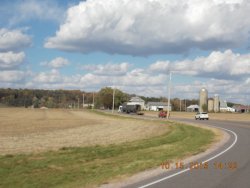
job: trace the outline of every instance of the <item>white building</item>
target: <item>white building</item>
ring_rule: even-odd
[[[225,107],[227,108],[220,108],[220,111],[223,112],[235,112],[236,110],[235,109],[230,107]]]
[[[220,100],[220,112],[235,112],[235,109],[230,107],[228,107],[227,102],[226,100]]]
[[[187,112],[199,112],[199,105],[195,104],[197,105],[191,105],[187,107]]]
[[[220,100],[220,111],[223,112],[233,112],[233,109],[229,107],[228,108],[227,101],[223,100]]]
[[[167,111],[168,109],[168,103],[166,102],[148,102],[146,106],[147,110],[154,111],[159,111],[163,110]],[[172,107],[170,103],[170,112],[172,109]]]
[[[145,101],[139,97],[135,96],[137,97],[132,97],[129,101],[128,103],[127,101],[127,105],[140,105],[141,106],[141,110],[144,110],[145,108]]]

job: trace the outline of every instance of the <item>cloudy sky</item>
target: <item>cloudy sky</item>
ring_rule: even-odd
[[[187,98],[198,98],[198,93],[201,87],[206,87],[211,97],[215,94],[219,94],[221,98],[229,101],[250,104],[250,21],[249,17],[250,9],[250,0],[244,0],[118,0],[89,0],[85,1],[73,0],[0,0],[0,87],[5,88],[73,89],[78,89],[86,91],[96,91],[105,86],[114,86],[126,92],[147,96],[167,96],[168,74],[172,71],[172,97]]]

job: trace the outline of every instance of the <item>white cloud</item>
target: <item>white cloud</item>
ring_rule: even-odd
[[[105,76],[92,74],[93,73],[88,73],[86,74],[81,76],[80,80],[80,84],[85,88],[86,87],[91,87],[95,86],[96,87],[100,87],[102,85],[106,85],[110,83],[111,83],[110,80],[112,77]]]
[[[24,52],[15,53],[11,51],[9,52],[5,52],[1,53],[0,51],[0,69],[10,69],[15,67],[23,63],[24,59],[25,59],[25,55]]]
[[[246,84],[250,84],[250,79],[249,77],[246,81]]]
[[[226,50],[225,52],[221,52],[217,51],[213,52],[207,57],[199,57],[193,60],[187,60],[171,62],[167,61],[159,61],[149,66],[149,70],[160,73],[166,73],[170,71],[176,72],[178,74],[196,76],[213,78],[222,79],[241,79],[246,77],[250,75],[250,54],[241,54],[234,53],[230,50]]]
[[[84,74],[77,74],[69,76],[60,73],[59,69],[53,69],[50,71],[35,73],[32,74],[27,72],[19,71],[4,71],[0,72],[0,85],[8,87],[22,87],[46,89],[79,89],[87,91],[97,91],[106,86],[114,86],[125,92],[146,96],[167,96],[167,90],[168,78],[166,72],[159,72],[160,68],[159,67],[166,69],[170,66],[176,67],[180,70],[182,64],[177,64],[184,62],[188,64],[185,68],[190,68],[189,72],[192,72],[192,64],[194,68],[194,72],[197,71],[196,66],[200,64],[204,66],[206,62],[215,62],[214,58],[224,62],[225,57],[231,58],[236,65],[239,62],[244,62],[243,60],[248,58],[247,54],[243,55],[233,54],[230,50],[223,53],[219,52],[215,52],[206,57],[199,57],[203,60],[185,60],[182,62],[167,62],[167,66],[165,66],[163,61],[155,63],[150,66],[143,68],[124,68],[128,72],[122,72],[122,74],[118,74],[122,69],[120,69],[124,63],[116,64],[112,64],[108,63],[103,65],[98,69],[100,65],[85,67],[88,68],[88,73]],[[187,79],[184,83],[179,81],[178,74],[172,76],[172,85],[171,94],[172,98],[177,97],[184,99],[185,98],[198,98],[198,94],[201,87],[206,87],[209,92],[209,96],[213,97],[214,94],[219,94],[221,98],[234,102],[249,103],[250,87],[249,88],[250,79],[249,74],[243,74],[242,79],[214,78],[212,71],[209,79],[203,79],[201,74],[209,75],[203,72],[198,74],[201,77],[192,77],[191,80],[189,74],[186,76],[181,75],[182,79]],[[117,72],[105,74],[109,66],[109,69],[117,70]],[[217,68],[209,68],[208,71],[219,69]],[[243,64],[245,69],[250,64]],[[243,71],[241,70],[233,70],[238,73]],[[227,63],[224,67],[232,65]],[[222,69],[223,65],[218,67]],[[125,64],[126,67],[130,64]],[[114,67],[110,65],[116,65]]]
[[[135,87],[140,86],[149,86],[147,87],[154,86],[159,86],[164,84],[163,80],[166,80],[166,75],[152,75],[148,73],[143,69],[134,69],[122,77],[121,77],[115,81],[116,83],[117,84],[123,86]]]
[[[4,52],[5,51],[14,51],[22,49],[31,45],[31,39],[28,35],[24,34],[22,30],[9,30],[4,28],[0,28],[0,51]]]
[[[100,88],[106,86],[128,87],[141,87],[145,86],[150,87],[159,86],[163,84],[166,79],[166,75],[152,75],[143,69],[134,69],[130,71],[128,71],[124,74],[116,74],[118,73],[110,74],[112,73],[106,74],[102,74],[96,73],[95,73],[94,69],[93,71],[82,76],[80,79],[81,86],[87,87],[95,85],[95,86]]]
[[[165,96],[166,92],[166,75],[152,75],[144,69],[134,69],[132,70],[127,72],[126,74],[122,75],[115,75],[117,74],[111,75],[100,75],[92,73],[89,73],[81,77],[78,88],[82,88],[87,90],[91,90],[91,88],[95,88],[96,91],[103,87],[108,86],[119,88],[125,92],[132,93],[130,94],[135,93],[139,95],[150,96]]]
[[[158,61],[150,65],[149,69],[152,71],[166,73],[170,71],[171,62],[169,61]]]
[[[59,68],[69,65],[70,63],[67,59],[60,57],[58,57],[54,59],[49,62],[42,62],[41,65],[50,67],[55,68]]]
[[[0,51],[0,69],[8,69],[13,68],[23,63],[24,59],[25,59],[25,55],[24,52],[15,53],[10,51],[11,52],[5,52],[1,53]]]
[[[33,82],[44,83],[49,83],[53,84],[54,83],[58,83],[63,81],[59,71],[55,69],[53,69],[49,72],[41,72],[37,75],[35,76],[33,80],[35,81]]]
[[[88,73],[80,75],[68,76],[62,75],[56,68],[51,71],[47,72],[41,72],[33,77],[31,81],[27,83],[29,87],[38,88],[42,88],[59,89],[63,88],[72,89],[95,90],[96,91],[103,87],[108,86],[114,86],[124,90],[131,93],[137,93],[142,95],[146,95],[150,96],[155,95],[160,96],[161,93],[165,86],[166,75],[152,75],[147,71],[143,69],[134,69],[125,73],[120,75],[116,72],[113,74],[101,74],[98,72],[96,73],[94,69]],[[119,64],[122,65],[123,63]]]
[[[35,73],[28,81],[26,72],[18,71],[4,71],[0,72],[0,76],[1,86],[10,86],[18,88],[22,87],[46,89],[81,89],[87,91],[97,91],[106,86],[114,86],[125,92],[146,96],[167,96],[167,79],[166,75],[151,75],[148,71],[141,69],[136,69],[129,71],[125,76],[109,75],[98,75],[91,73],[83,75],[66,76],[61,74],[58,70],[53,70],[49,72],[42,72],[36,75]],[[245,103],[250,102],[249,93],[250,93],[249,78],[244,82],[230,80],[212,79],[205,81],[196,80],[187,84],[180,83],[176,83],[175,77],[173,77],[173,82],[171,92],[172,98],[177,97],[184,99],[197,99],[199,94],[200,87],[206,87],[209,93],[209,97],[213,97],[215,94],[219,94],[222,99],[233,102]],[[20,82],[26,78],[26,83]],[[4,83],[12,83],[8,85]]]
[[[34,19],[39,20],[46,20],[58,22],[62,21],[64,18],[65,9],[55,2],[57,1],[43,0],[44,1],[36,0],[23,0],[21,1],[17,1],[16,3],[10,2],[12,3],[6,3],[2,5],[4,10],[5,10],[5,15],[9,25],[13,25],[30,20]]]
[[[19,82],[25,79],[25,72],[17,70],[7,70],[5,71],[0,71],[0,82],[5,82],[14,83]]]
[[[109,63],[105,64],[91,65],[85,65],[82,67],[84,70],[91,71],[96,74],[101,75],[119,75],[121,76],[127,73],[128,70],[131,65],[129,63],[123,62],[124,63],[115,64]]]
[[[206,0],[200,1],[196,0],[176,1],[168,0],[164,1],[160,0],[137,0],[133,1],[127,0],[120,1],[112,0],[89,0],[80,3],[68,9],[67,13],[67,17],[54,37],[49,37],[44,46],[50,48],[56,48],[62,50],[86,53],[96,51],[100,51],[108,53],[114,53],[138,55],[146,55],[164,53],[180,53],[185,52],[193,48],[206,49],[228,48],[246,45],[249,38],[250,24],[250,19],[246,19],[250,11],[250,4],[248,0],[235,1],[231,0],[226,0],[216,1]]]

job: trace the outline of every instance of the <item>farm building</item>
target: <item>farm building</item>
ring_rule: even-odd
[[[235,112],[235,109],[230,107],[228,107],[227,102],[224,100],[220,100],[220,111],[223,112]]]
[[[235,105],[234,104],[233,109],[235,109],[235,112],[246,113],[246,112],[250,112],[250,106],[240,105]]]
[[[191,105],[187,107],[187,112],[198,112],[199,110],[199,105],[195,104],[197,105]]]
[[[220,111],[223,112],[235,112],[235,109],[227,106],[227,101],[223,100],[220,100]]]
[[[220,104],[219,102],[220,106],[219,104],[220,110],[222,112],[226,112],[227,110],[227,106],[228,108],[227,102],[224,100],[220,100]]]
[[[127,101],[127,105],[140,105],[140,106],[142,110],[145,109],[145,101],[139,97],[135,96],[137,97],[132,97],[129,101],[128,103]]]
[[[146,106],[146,109],[151,111],[155,111],[168,110],[168,103],[166,102],[148,102]],[[170,103],[170,112],[172,109],[172,107]]]
[[[223,112],[235,112],[235,109],[230,107],[225,107],[227,108],[222,108],[220,109],[222,113]]]

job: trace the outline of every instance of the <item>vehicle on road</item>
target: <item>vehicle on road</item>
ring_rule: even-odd
[[[165,111],[161,110],[158,115],[159,118],[166,118],[168,113],[169,112]]]
[[[204,112],[198,112],[195,116],[195,120],[199,119],[200,120],[206,120],[204,119],[209,120],[209,118],[208,113]]]
[[[124,103],[124,104],[120,106],[118,112],[120,112],[130,114],[130,113],[139,115],[143,115],[145,114],[141,111],[141,107],[140,105],[128,104]]]

